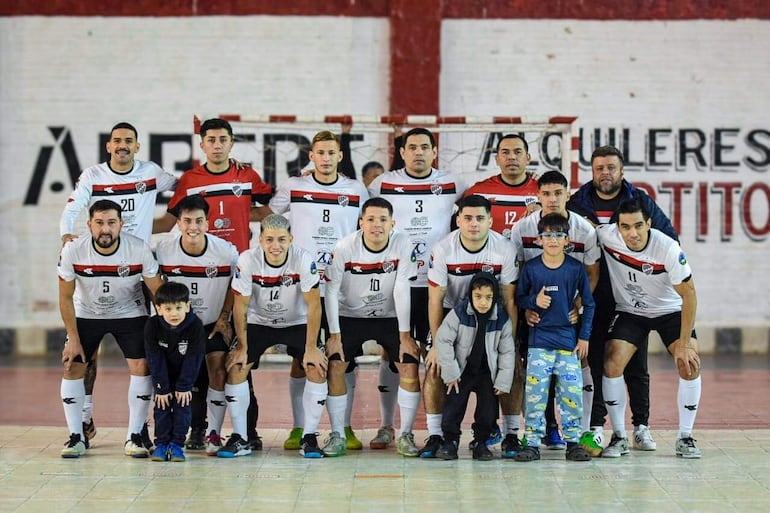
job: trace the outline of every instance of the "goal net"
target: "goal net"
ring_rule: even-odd
[[[500,172],[495,162],[496,144],[503,135],[511,133],[522,134],[527,141],[532,159],[530,169],[539,174],[552,170],[562,170],[572,187],[577,186],[578,156],[578,139],[576,117],[566,116],[544,117],[484,117],[390,116],[322,116],[308,117],[283,115],[255,116],[221,114],[194,116],[193,148],[196,162],[206,161],[199,145],[199,128],[204,119],[217,117],[228,120],[233,126],[235,142],[231,157],[250,164],[261,173],[264,180],[274,186],[278,186],[290,176],[296,176],[311,165],[308,155],[313,134],[321,130],[328,130],[340,135],[343,124],[351,124],[349,157],[358,178],[365,163],[376,160],[389,170],[394,160],[394,139],[414,127],[426,127],[436,135],[438,150],[438,161],[433,166],[461,175],[469,185]]]

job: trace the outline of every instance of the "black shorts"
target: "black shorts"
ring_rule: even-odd
[[[410,320],[410,324],[411,334],[417,341],[423,345],[427,342],[427,338],[430,331],[428,312],[428,287],[411,287],[410,292],[411,301]]]
[[[624,312],[616,312],[610,324],[607,336],[608,340],[613,339],[622,340],[630,343],[639,348],[646,344],[650,331],[657,331],[662,341],[667,348],[673,343],[680,338],[681,322],[681,311],[652,318],[637,315]],[[697,339],[694,328],[691,333],[691,338]]]
[[[301,361],[304,357],[307,329],[306,324],[280,328],[269,327],[253,324],[248,324],[247,329],[248,344],[247,359],[247,363],[253,363],[253,368],[258,368],[260,358],[268,348],[279,344],[283,344],[287,346],[287,354]]]
[[[145,359],[144,329],[148,316],[142,316],[133,318],[107,319],[92,319],[76,318],[76,324],[78,333],[87,361],[91,361],[98,349],[102,339],[108,333],[114,336],[123,354],[126,359]],[[79,362],[79,356],[74,360]]]
[[[212,323],[205,326],[205,332],[207,337],[206,344],[206,354],[214,352],[229,352],[229,344],[226,343],[223,336],[220,332],[217,332],[212,338],[208,338],[214,328],[216,323]]]
[[[357,318],[339,317],[342,340],[343,350],[349,360],[356,356],[361,354],[363,344],[368,340],[375,340],[388,353],[390,363],[418,363],[416,359],[409,355],[405,355],[403,362],[399,362],[400,342],[399,337],[398,322],[396,318]]]

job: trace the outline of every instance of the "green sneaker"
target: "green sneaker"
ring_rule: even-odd
[[[289,437],[285,441],[283,445],[285,450],[299,450],[301,445],[301,441],[303,436],[303,428],[295,427],[290,432]]]
[[[346,448],[349,450],[362,450],[363,446],[362,442],[357,438],[351,426],[347,426],[343,429],[345,430],[346,444]]]
[[[597,443],[594,436],[594,432],[590,431],[585,431],[581,436],[579,441],[579,445],[592,457],[598,457],[602,455],[603,447]]]
[[[346,452],[346,440],[336,431],[331,433],[329,437],[325,442],[325,444],[322,450],[327,457],[335,457],[344,455]]]
[[[411,433],[402,433],[399,437],[397,443],[397,451],[400,455],[408,457],[417,457],[419,453],[419,449],[416,446],[414,440],[414,435]]]

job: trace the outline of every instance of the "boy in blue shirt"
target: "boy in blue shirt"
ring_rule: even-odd
[[[527,262],[521,273],[516,295],[518,307],[537,311],[541,321],[529,330],[529,345],[525,386],[526,438],[528,446],[517,454],[516,460],[526,462],[540,459],[539,447],[541,438],[545,435],[544,413],[548,397],[548,389],[552,376],[557,376],[556,397],[561,411],[562,429],[567,444],[566,459],[572,461],[588,461],[592,458],[578,443],[581,435],[582,401],[582,376],[580,360],[586,356],[595,306],[587,275],[582,264],[566,255],[565,250],[569,243],[569,221],[558,213],[543,216],[538,225],[538,242],[543,248],[542,255]],[[569,314],[577,299],[582,304],[583,312],[578,327],[570,322]]]

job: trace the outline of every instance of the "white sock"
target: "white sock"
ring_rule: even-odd
[[[92,417],[93,407],[93,394],[85,395],[85,398],[82,409],[82,422],[89,423]]]
[[[224,391],[230,416],[233,432],[233,434],[239,434],[241,438],[246,439],[247,433],[247,413],[250,400],[250,395],[247,381],[234,385],[226,384]]]
[[[397,398],[399,407],[401,424],[401,434],[407,433],[411,433],[419,405],[419,401],[421,395],[419,391],[415,392],[409,391],[399,387],[397,393]]]
[[[225,392],[215,390],[209,387],[207,391],[207,407],[208,427],[209,431],[214,430],[217,434],[221,435],[222,426],[224,421],[227,405],[225,398]]]
[[[347,394],[337,396],[327,396],[326,405],[330,421],[332,432],[337,432],[341,437],[345,438],[344,425],[344,415],[347,404]]]
[[[328,384],[325,380],[323,383],[316,383],[308,380],[305,385],[303,397],[303,405],[305,421],[303,429],[305,434],[317,433],[319,423],[322,416],[328,393]]]
[[[82,430],[82,412],[85,395],[84,378],[78,379],[61,379],[60,394],[62,401],[66,422],[70,433],[80,434],[83,440],[84,434]]]
[[[153,395],[152,379],[151,376],[139,376],[131,375],[128,390],[129,421],[126,440],[130,440],[131,434],[140,433],[147,419],[151,404]]]
[[[509,434],[513,434],[518,436],[519,428],[520,430],[521,415],[517,414],[513,415],[503,415],[502,418],[503,422],[502,431],[503,436]]]
[[[582,367],[583,389],[582,395],[583,407],[583,414],[581,423],[582,431],[588,431],[590,428],[590,422],[592,411],[592,407],[594,395],[594,386],[593,379],[591,374],[590,367]]]
[[[354,400],[357,376],[355,369],[353,371],[345,374],[345,379],[347,390],[347,400],[346,409],[344,417],[344,427],[352,426],[351,421],[352,411]]]
[[[391,370],[389,362],[381,359],[379,369],[379,384],[378,389],[380,393],[379,398],[381,418],[381,425],[386,426],[394,426],[395,408],[398,398],[399,382],[400,378],[398,373]]]
[[[625,427],[625,418],[627,399],[624,381],[622,376],[615,378],[609,378],[603,375],[602,382],[603,396],[613,429],[615,435],[621,438],[627,438]]]
[[[680,377],[679,382],[677,398],[679,413],[679,427],[680,437],[687,437],[691,436],[701,395],[701,377],[699,376],[693,380],[685,380]]]
[[[426,420],[428,432],[429,437],[434,435],[443,436],[443,431],[441,427],[442,420],[443,416],[442,414],[426,413]]]
[[[302,427],[305,423],[305,418],[303,408],[303,395],[306,383],[306,378],[304,377],[299,378],[291,377],[289,379],[289,390],[292,409],[293,423],[293,427]]]

